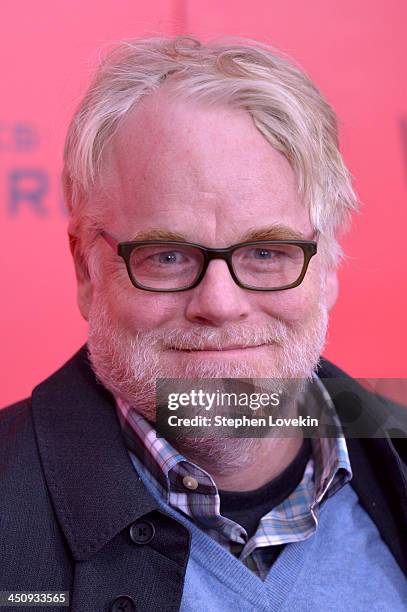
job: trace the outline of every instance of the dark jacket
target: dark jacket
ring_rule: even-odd
[[[32,396],[0,411],[0,591],[70,591],[70,609],[76,612],[131,611],[179,611],[190,545],[190,532],[177,521],[159,510],[155,501],[136,475],[123,441],[119,423],[111,394],[97,381],[86,358],[86,345],[58,371],[34,389]],[[407,508],[407,490],[405,464],[405,439],[359,439],[348,439],[348,447],[354,475],[351,484],[401,568],[407,573],[407,549],[405,535]],[[374,406],[375,396],[363,395],[355,382],[330,363],[323,360],[317,375],[323,378],[345,377],[350,389],[341,398],[357,393]],[[349,420],[349,407],[334,399],[339,415]],[[146,544],[145,519],[156,529],[152,539]],[[43,607],[44,610],[64,610],[60,607]]]

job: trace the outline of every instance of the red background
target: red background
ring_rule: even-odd
[[[158,33],[190,33],[206,38],[233,33],[262,40],[288,53],[306,69],[335,109],[339,118],[342,150],[362,204],[362,213],[354,219],[353,228],[343,243],[348,259],[340,272],[341,293],[332,314],[327,357],[356,377],[407,377],[407,362],[405,358],[407,297],[406,285],[407,99],[406,81],[407,53],[407,3],[403,0],[308,0],[250,0],[183,0],[128,1],[38,0],[3,0],[0,36],[1,109],[0,114],[0,273],[1,303],[0,406],[27,396],[35,385],[57,368],[86,340],[86,326],[76,306],[75,279],[66,236],[66,220],[59,187],[63,141],[69,119],[88,82],[100,50],[119,38]],[[39,202],[21,196],[22,189],[28,193],[38,185],[39,176],[48,183]],[[17,181],[20,195],[13,195],[13,178]]]

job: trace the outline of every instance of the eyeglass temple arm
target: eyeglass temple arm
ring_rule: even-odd
[[[104,230],[100,232],[100,234],[106,241],[113,250],[117,252],[118,241],[110,234]]]

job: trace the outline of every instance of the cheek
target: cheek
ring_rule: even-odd
[[[320,298],[320,294],[318,286],[303,284],[295,288],[279,292],[266,293],[260,298],[262,310],[271,317],[280,319],[288,323],[297,324],[303,321],[304,322],[314,315],[315,311],[318,306]]]
[[[172,293],[164,294],[140,290],[132,286],[124,266],[117,267],[107,263],[104,267],[105,275],[97,286],[95,295],[99,294],[100,298],[105,304],[113,319],[121,329],[146,331],[156,329],[170,322],[175,322],[180,319],[180,313],[184,312],[186,300],[183,293],[176,294]]]
[[[169,322],[179,318],[179,313],[184,311],[181,303],[180,305],[181,298],[172,294],[161,294],[134,289],[134,291],[129,292],[127,291],[108,296],[109,309],[122,328],[144,331],[157,329]]]

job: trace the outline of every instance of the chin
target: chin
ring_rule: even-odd
[[[263,346],[256,348],[210,351],[203,350],[189,351],[164,351],[160,360],[163,368],[169,373],[168,378],[269,378],[290,377],[287,369],[282,366],[282,357],[284,352],[281,348],[274,346]],[[301,372],[295,372],[294,376],[301,376]]]

